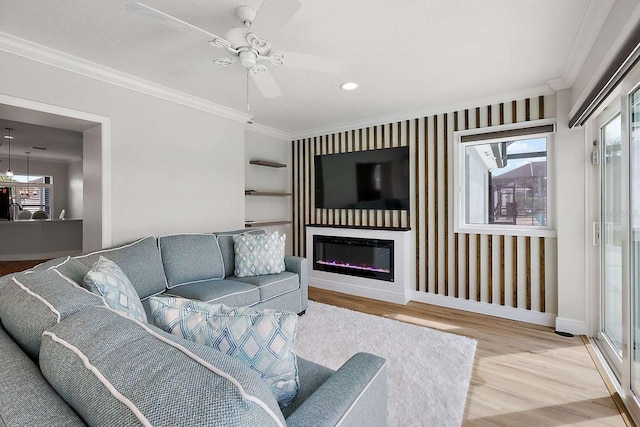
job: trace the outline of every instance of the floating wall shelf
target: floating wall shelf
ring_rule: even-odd
[[[260,221],[262,222],[257,222],[245,223],[245,228],[261,227],[268,226],[284,225],[293,223],[291,222],[293,221]]]
[[[292,224],[292,220],[267,220],[249,221],[245,222],[245,228],[276,226],[280,226]],[[284,191],[275,191],[263,190],[245,189],[245,196],[268,196],[283,197],[292,196],[292,193]],[[271,168],[287,168],[286,164],[275,161],[260,159],[249,160],[249,164],[254,165]],[[261,205],[266,204],[270,206],[272,202],[265,200],[261,202],[254,201]],[[282,173],[286,174],[286,170],[284,170],[277,176],[286,177]],[[278,205],[283,202],[277,201]]]
[[[265,160],[250,160],[250,164],[268,167],[277,168],[282,168],[287,166],[286,164]]]
[[[252,196],[290,196],[293,194],[286,192],[277,192],[267,191],[249,190],[245,190],[245,195]]]

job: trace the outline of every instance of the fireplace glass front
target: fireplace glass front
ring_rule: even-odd
[[[314,245],[313,262],[313,269],[317,270],[394,282],[393,261],[394,242],[391,240],[371,239],[331,236],[322,236],[314,235],[313,240]]]

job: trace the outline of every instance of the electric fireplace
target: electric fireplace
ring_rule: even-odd
[[[313,235],[313,268],[317,270],[394,282],[394,240],[389,240],[315,235]]]

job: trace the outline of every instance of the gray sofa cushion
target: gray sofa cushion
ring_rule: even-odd
[[[253,372],[238,361],[210,348],[183,340],[166,333],[155,327],[128,319],[107,308],[97,308],[78,313],[45,332],[40,353],[40,366],[45,378],[89,425],[139,425],[143,423],[166,426],[193,425],[284,426],[284,419],[275,399],[266,384]]]
[[[299,276],[297,274],[286,271],[278,274],[244,277],[239,278],[234,276],[227,278],[230,280],[235,280],[257,286],[260,292],[260,301],[265,301],[277,296],[299,288],[300,284]]]
[[[190,283],[206,280],[222,279],[226,276],[221,252],[215,234],[179,234],[160,237],[158,242],[169,289]]]
[[[21,275],[13,279],[4,289],[0,303],[0,317],[5,328],[17,343],[32,359],[37,360],[43,331],[77,311],[104,304],[104,299],[71,282],[55,269]]]
[[[308,397],[314,393],[316,389],[326,381],[334,372],[333,370],[297,356],[297,360],[299,379],[299,386],[298,393],[290,405],[282,409],[283,414],[287,419]]]
[[[84,263],[74,258],[68,257],[62,262],[54,266],[47,268],[51,269],[55,268],[61,273],[72,280],[76,283],[81,285],[83,283],[85,275],[91,270]]]
[[[56,267],[68,261],[70,257],[59,257],[39,264],[29,269],[23,271],[11,273],[4,276],[0,277],[0,295],[4,288],[11,280],[15,276],[19,276],[23,274],[30,274],[36,271],[43,271],[53,267]],[[78,283],[82,283],[76,280],[72,278],[72,279]]]
[[[3,422],[8,426],[28,426],[32,427],[49,426],[85,426],[83,422],[46,381],[39,369],[8,335],[0,325],[0,389],[0,426]]]
[[[266,234],[265,230],[261,229],[252,229],[248,230],[238,230],[223,232],[215,232],[222,254],[226,276],[234,275],[235,263],[235,257],[233,236],[245,233],[252,234]]]
[[[258,288],[252,285],[236,281],[231,281],[226,280],[219,280],[200,282],[174,288],[167,291],[165,295],[185,298],[197,300],[209,303],[221,303],[231,307],[249,306],[260,302],[260,293]]]
[[[157,243],[155,238],[150,236],[125,245],[110,249],[103,250],[84,255],[74,257],[84,263],[87,267],[91,268],[99,258],[101,254],[119,265],[132,283],[136,291],[141,299],[163,292],[166,287],[166,280],[160,254],[157,247]]]

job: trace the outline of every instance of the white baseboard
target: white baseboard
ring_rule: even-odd
[[[405,305],[408,301],[403,294],[378,289],[374,289],[353,284],[341,283],[315,277],[309,277],[309,286],[353,295]]]
[[[410,300],[466,311],[487,315],[551,327],[556,326],[556,314],[538,312],[517,308],[500,306],[484,302],[469,301],[462,299],[416,291],[412,291]]]
[[[587,335],[587,326],[585,321],[580,321],[561,317],[557,317],[556,321],[555,326],[556,331],[562,332],[566,332],[571,333],[575,335]]]

